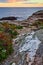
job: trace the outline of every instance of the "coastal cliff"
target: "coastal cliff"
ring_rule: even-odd
[[[21,23],[22,25],[27,26],[31,25],[37,21],[43,21],[43,10],[39,10],[41,11],[38,11],[34,13]]]
[[[9,51],[8,50],[9,50],[9,47],[10,47],[10,51],[12,50],[12,47],[13,47],[13,53],[11,55],[9,55],[9,57],[7,57],[7,59],[4,60],[2,63],[0,63],[0,65],[12,65],[12,63],[16,63],[16,65],[20,65],[21,64],[21,65],[27,65],[25,64],[25,55],[27,52],[31,53],[30,55],[30,58],[31,58],[31,55],[33,55],[34,53],[33,52],[35,52],[35,55],[33,57],[35,57],[33,63],[29,65],[36,65],[36,64],[39,65],[39,64],[37,64],[39,62],[42,63],[42,64],[40,64],[40,65],[43,65],[43,63],[42,63],[43,61],[41,59],[43,59],[43,39],[42,38],[43,38],[43,29],[42,30],[38,30],[37,32],[35,32],[32,30],[32,26],[35,29],[35,27],[34,26],[37,26],[37,30],[39,26],[43,26],[42,22],[43,22],[43,10],[38,11],[32,14],[33,15],[27,18],[26,20],[23,20],[23,21],[18,21],[18,20],[17,21],[15,17],[8,17],[7,18],[5,17],[5,18],[0,19],[0,20],[2,23],[0,23],[0,37],[2,39],[2,41],[7,42],[8,43],[7,48],[8,48],[8,50],[7,50],[9,54]],[[5,54],[1,53],[2,54],[1,56],[2,58],[1,58],[2,60],[4,59],[2,59],[3,57],[6,57],[6,55]],[[8,46],[9,44],[8,42],[10,42],[11,43],[12,42],[13,45],[11,47],[10,46]],[[4,50],[6,48],[5,44],[7,44],[5,43],[5,44],[1,42],[1,45],[4,44],[5,47]],[[26,50],[25,52],[23,51],[22,53],[21,50]],[[39,47],[38,48],[36,48],[37,47],[37,43]],[[9,41],[10,39],[12,39],[12,41]],[[42,42],[39,44],[40,41],[42,41]],[[1,52],[3,52],[3,50],[1,49],[2,51]],[[31,28],[28,27],[31,26]],[[3,35],[5,35],[4,37]],[[35,57],[36,55],[37,57]],[[34,25],[33,25],[34,22]],[[26,33],[26,34],[23,34]],[[35,36],[34,36],[35,33]],[[5,56],[2,55],[5,55]],[[41,22],[39,23],[39,22]],[[24,26],[22,27],[22,26]],[[3,40],[3,39],[5,39]],[[7,40],[5,41],[5,40]],[[6,53],[6,51],[5,52]],[[40,51],[42,51],[40,52]],[[30,61],[31,62],[31,60]],[[37,63],[35,64],[35,63]],[[7,22],[7,23],[6,23]],[[15,25],[14,24],[15,24]],[[21,25],[21,26],[20,25]],[[20,34],[20,35],[19,35]],[[7,37],[6,37],[7,36]],[[17,37],[17,38],[16,38]],[[13,38],[14,38],[14,39]],[[30,46],[29,46],[30,45]],[[27,50],[26,49],[27,49]],[[36,52],[35,51],[36,51]],[[32,52],[32,53],[31,52]],[[40,56],[40,57],[39,56]],[[38,59],[38,60],[37,60]],[[36,61],[35,61],[36,60]],[[40,61],[41,61],[41,62]]]
[[[37,20],[42,20],[43,22],[43,10],[39,10],[41,11],[38,11],[32,14],[32,16],[31,16],[26,20],[29,21],[31,23],[33,23]]]

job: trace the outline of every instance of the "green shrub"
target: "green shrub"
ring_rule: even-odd
[[[16,26],[11,24],[11,25],[7,23],[1,23],[0,26],[0,62],[6,58],[9,57],[7,56],[13,52],[12,43],[12,39],[16,37],[18,34],[19,33],[15,30],[18,29],[22,29],[22,26],[17,26],[16,28]]]
[[[43,29],[43,26],[40,26],[40,29]]]
[[[23,26],[19,26],[21,25],[17,26],[16,25],[16,29],[23,29]]]
[[[12,40],[10,35],[3,32],[4,33],[0,33],[0,62],[6,58],[9,57],[7,56],[13,52],[12,44]]]
[[[12,38],[16,37],[18,34],[19,33],[15,30],[10,29],[9,31],[8,31]]]

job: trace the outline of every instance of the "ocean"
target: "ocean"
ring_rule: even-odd
[[[18,20],[22,20],[26,19],[30,16],[35,12],[41,10],[43,10],[43,7],[17,7],[19,8],[15,7],[3,7],[5,8],[1,7],[0,8],[0,18],[10,16],[14,16],[18,18]]]

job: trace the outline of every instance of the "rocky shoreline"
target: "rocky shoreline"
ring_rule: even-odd
[[[37,49],[34,61],[32,64],[33,65],[43,65],[43,29],[40,30],[36,32],[37,37],[41,40],[41,42],[38,49]]]
[[[17,38],[16,41],[13,42],[13,48],[14,48],[14,52],[6,59],[2,63],[0,63],[0,65],[9,65],[13,63],[16,63],[16,65],[20,65],[21,64],[21,65],[27,65],[25,64],[25,60],[24,59],[25,59],[25,55],[27,53],[27,51],[26,52],[23,52],[21,53],[19,52],[19,49],[21,46],[22,45],[22,42],[25,42],[23,41],[24,40],[24,36],[27,35],[27,33],[29,33],[34,30],[33,29],[37,30],[35,34],[38,38],[42,42],[39,44],[39,46],[34,57],[35,57],[33,63],[29,65],[43,65],[43,60],[42,59],[43,59],[43,29],[38,30],[38,28],[35,27],[34,26],[30,27],[31,24],[33,24],[36,20],[40,20],[43,21],[43,10],[42,11],[39,11],[33,14],[32,16],[29,17],[27,20],[23,20],[23,21],[17,21],[17,19],[16,18],[10,18],[10,21],[9,18],[3,18],[0,20],[1,22],[4,22],[4,21],[10,23],[10,24],[20,25],[24,27],[22,30],[17,30],[19,32],[20,35],[18,36],[19,37],[19,39]],[[26,34],[24,35],[24,34]],[[15,20],[14,19],[15,19]],[[16,20],[16,21],[15,21]],[[23,35],[22,35],[23,34]]]
[[[6,59],[1,63],[0,64],[1,65],[9,65],[15,62],[17,64],[15,65],[19,65],[21,62],[21,65],[23,60],[22,59],[22,55],[23,53],[20,54],[19,51],[19,47],[23,44],[19,44],[22,42],[22,38],[23,39],[25,34],[21,36],[19,35],[20,36],[16,39],[13,39],[13,46],[14,52]]]
[[[11,17],[4,17],[0,19],[0,21],[7,20],[17,20],[17,17],[13,17],[9,16]]]
[[[43,21],[43,10],[39,10],[41,11],[38,11],[34,13],[25,20],[21,21],[17,20],[17,17],[12,16],[14,17],[8,16],[10,17],[4,17],[0,19],[0,22],[4,22],[4,21],[9,23],[12,24],[21,25],[27,27],[30,25],[31,25],[35,22],[39,21]]]
[[[4,63],[0,63],[0,65],[10,65],[12,63],[16,63],[16,65],[20,65],[18,64],[24,65],[25,64],[26,65],[25,62],[24,58],[25,60],[25,55],[28,51],[20,53],[19,52],[19,47],[23,44],[20,42],[25,42],[21,39],[24,39],[24,36],[27,34],[22,35],[22,37],[20,36],[19,35],[18,39],[14,39],[15,41],[13,43],[14,52],[6,59],[4,59],[6,60],[2,62]],[[37,51],[36,50],[36,54],[39,58],[43,55],[43,46],[42,45],[43,43],[41,42]],[[34,65],[34,61],[33,62],[31,65]],[[35,58],[34,60],[36,59],[36,55]],[[37,59],[36,62],[38,62]],[[39,55],[42,54],[41,56]],[[40,31],[40,30],[39,29],[39,31]],[[41,52],[40,53],[40,51],[41,51]],[[15,61],[15,59],[16,59],[16,60]],[[38,65],[38,64],[37,63],[37,65]],[[42,63],[42,65],[43,65],[43,64]]]

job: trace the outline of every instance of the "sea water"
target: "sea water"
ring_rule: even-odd
[[[1,7],[0,10],[0,18],[4,17],[11,16],[17,17],[17,20],[22,20],[26,19],[30,16],[35,12],[41,10],[43,10],[43,7],[17,7],[19,8],[15,7]]]

